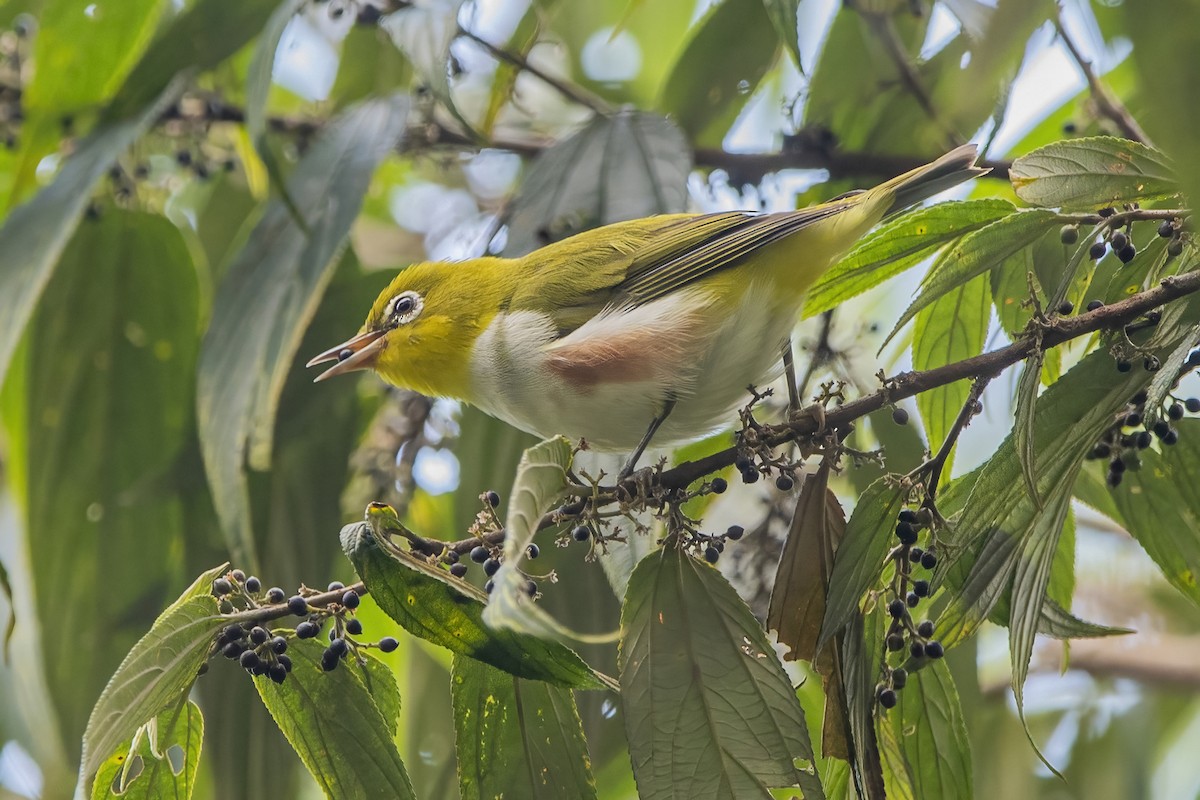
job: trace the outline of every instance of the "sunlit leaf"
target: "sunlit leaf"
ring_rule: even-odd
[[[763,631],[731,586],[718,572],[670,546],[642,560],[632,575],[622,614],[624,635],[620,651],[622,705],[640,797],[647,799],[702,796],[716,798],[768,798],[767,786],[802,785],[806,797],[822,797],[816,777],[794,767],[793,758],[814,759],[797,697]]]
[[[377,537],[402,530],[390,507],[369,511],[368,518],[378,532],[363,522],[346,526],[341,535],[344,549],[379,606],[411,634],[460,654],[472,657],[520,677],[546,681],[565,687],[600,688],[606,685],[575,653],[562,644],[505,629],[494,630],[482,621],[485,594],[466,582],[452,577],[443,569],[393,546],[385,549]]]
[[[195,680],[217,633],[228,621],[217,613],[216,601],[211,592],[213,580],[225,572],[225,565],[203,573],[155,622],[151,629],[133,648],[105,688],[92,713],[84,739],[79,785],[89,786],[91,776],[122,742],[130,739],[138,728],[176,702]]]
[[[92,789],[91,800],[120,797],[130,800],[188,800],[194,789],[204,733],[203,715],[197,705],[183,697],[179,705],[160,714],[129,741],[123,742],[98,771]]]
[[[809,291],[804,311],[805,316],[812,316],[830,309],[878,284],[915,266],[944,246],[971,232],[1012,214],[1015,208],[1007,201],[988,199],[973,201],[942,203],[905,214],[885,224],[864,238],[845,256],[831,267]]]
[[[918,314],[915,322],[912,355],[914,369],[926,370],[972,357],[982,352],[990,321],[990,300],[986,279],[981,276],[948,293]],[[932,449],[938,448],[952,428],[970,392],[969,381],[959,381],[919,394],[916,400]],[[948,475],[953,461],[948,458],[943,472]]]
[[[798,8],[800,0],[762,0],[764,6],[772,24],[775,28],[780,41],[791,55],[797,68],[803,73],[804,68],[799,47],[798,32]]]
[[[721,0],[697,25],[694,33],[680,54],[663,86],[659,107],[673,118],[695,144],[719,146],[738,114],[775,60],[779,49],[780,37],[761,0]],[[793,45],[796,38],[793,15]]]
[[[1164,155],[1142,144],[1112,137],[1093,137],[1053,143],[1016,159],[1010,170],[1010,179],[1019,198],[1035,206],[1091,209],[1127,202],[1144,201],[1172,196],[1178,193],[1175,167]]]
[[[386,669],[361,671],[352,663],[353,655],[331,673],[322,670],[323,645],[316,640],[295,640],[287,651],[294,665],[293,670],[281,684],[275,684],[269,677],[260,676],[253,679],[263,702],[315,780],[329,798],[361,798],[384,797],[402,799],[415,797],[407,773],[393,742],[394,724],[384,719],[365,678],[393,680]]]
[[[921,310],[968,281],[1001,265],[1028,246],[1056,224],[1059,215],[1049,211],[1038,210],[1012,214],[966,235],[954,246],[941,255],[928,274],[918,295],[900,317],[887,339],[893,338],[898,331]]]
[[[458,758],[460,765],[460,789],[463,800],[489,800],[504,796],[550,800],[562,798],[595,798],[596,791],[580,720],[570,690],[542,682],[519,678],[473,659],[456,654],[452,675],[452,685]]]
[[[686,181],[691,165],[690,148],[678,128],[661,116],[639,112],[623,112],[611,117],[597,117],[579,132],[542,152],[534,161],[506,215],[509,228],[505,255],[519,256],[580,231],[606,224],[658,214],[684,211],[687,199]]]
[[[258,560],[251,534],[244,462],[260,470],[269,466],[275,409],[283,382],[306,326],[318,304],[377,164],[388,154],[403,131],[408,104],[401,96],[366,102],[338,118],[324,132],[294,170],[286,186],[310,228],[306,237],[280,201],[271,205],[232,264],[216,295],[211,323],[201,349],[197,403],[203,453],[216,506],[232,553],[238,562],[252,567]]]

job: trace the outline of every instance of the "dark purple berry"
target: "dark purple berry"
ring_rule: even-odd
[[[484,587],[485,592],[490,595],[493,591],[495,587],[494,579],[490,579],[485,582]]]
[[[256,645],[262,645],[268,640],[269,634],[267,630],[259,626],[255,626],[250,632],[250,640]]]
[[[1116,367],[1118,371],[1124,373],[1128,373],[1132,369],[1132,365],[1129,361],[1122,359],[1118,359],[1116,362]]]
[[[930,585],[928,581],[924,580],[918,580],[913,582],[913,593],[920,597],[927,597],[930,592]]]
[[[494,575],[500,569],[501,563],[500,561],[494,558],[488,558],[483,565],[484,574],[490,577]]]
[[[473,562],[482,564],[490,558],[490,552],[484,545],[476,545],[470,552],[469,557]]]
[[[1136,256],[1137,252],[1135,246],[1131,244],[1128,244],[1117,251],[1118,258],[1124,263],[1130,263]]]
[[[378,642],[379,649],[386,654],[392,652],[398,648],[399,643],[397,639],[393,637],[385,637]]]
[[[535,559],[539,557],[540,553],[540,549],[536,543],[530,543],[526,548],[526,556],[530,559]]]
[[[1163,238],[1171,238],[1175,232],[1174,225],[1172,220],[1164,220],[1158,229],[1158,235]]]
[[[572,532],[573,539],[578,542],[583,542],[588,540],[591,534],[590,530],[587,526],[581,525],[575,528]]]
[[[895,423],[899,425],[905,425],[909,420],[909,414],[907,410],[898,406],[892,413],[892,418]]]
[[[1110,243],[1114,251],[1118,251],[1129,245],[1129,238],[1124,232],[1118,231],[1111,236]]]
[[[1171,446],[1177,444],[1179,436],[1177,429],[1172,428],[1163,436],[1160,438],[1163,445]]]
[[[878,698],[880,704],[883,708],[888,709],[894,708],[897,703],[897,697],[895,691],[889,688],[881,691]]]
[[[891,677],[893,689],[902,690],[907,684],[907,671],[902,668],[897,668],[892,671]]]
[[[329,649],[327,649],[322,652],[321,665],[322,669],[327,672],[330,672],[337,668],[339,661],[339,656]]]
[[[1064,225],[1060,231],[1060,239],[1063,244],[1070,245],[1075,244],[1078,240],[1078,228],[1074,225]]]
[[[704,554],[705,559],[708,563],[715,564],[718,560],[720,556],[720,552],[714,547],[710,545],[705,549]]]
[[[905,605],[903,601],[899,599],[895,599],[889,603],[888,612],[891,617],[897,619],[901,618],[905,612]]]
[[[728,488],[728,483],[726,479],[719,477],[712,479],[710,484],[711,489],[714,493],[721,494],[725,492]]]
[[[925,644],[925,654],[932,659],[940,659],[944,654],[944,646],[939,642],[935,641],[931,641]]]
[[[911,524],[902,522],[897,524],[895,534],[901,543],[907,545],[913,545],[917,540],[917,531]]]
[[[1086,307],[1086,311],[1090,312],[1095,311],[1103,307],[1104,303],[1100,300],[1092,300],[1088,302]]]
[[[297,639],[309,639],[314,638],[320,633],[320,626],[311,621],[305,621],[298,624],[295,628]]]
[[[280,587],[273,587],[267,591],[266,597],[267,601],[272,604],[278,604],[283,602],[286,598],[286,594]]]
[[[289,656],[285,655],[277,655],[277,663],[284,667],[286,671],[290,673],[294,667]]]
[[[288,643],[286,638],[282,636],[276,636],[271,639],[271,649],[277,654],[281,654],[285,653],[288,647]]]
[[[740,540],[743,536],[745,531],[743,527],[738,525],[732,525],[727,530],[725,534],[726,538],[733,540]]]
[[[886,638],[886,645],[888,650],[892,652],[897,652],[904,648],[904,639],[902,635],[898,633],[891,633]]]
[[[308,604],[304,597],[296,595],[288,599],[288,608],[291,613],[297,616],[304,616],[308,614]]]
[[[1196,413],[1200,412],[1200,398],[1193,397],[1185,399],[1184,405],[1187,412],[1192,413]]]
[[[348,609],[355,609],[360,605],[361,599],[357,592],[353,590],[348,590],[342,595],[341,602],[344,607]]]
[[[924,554],[922,548],[913,546],[909,552],[908,557],[911,562],[919,562]]]
[[[1105,242],[1100,241],[1092,244],[1089,250],[1089,255],[1092,260],[1097,260],[1103,257],[1107,251],[1107,246]]]
[[[497,492],[489,490],[485,496],[487,503],[493,508],[497,508],[500,503],[500,497]]]
[[[905,601],[908,607],[914,608],[918,605],[920,601],[920,597],[915,593],[910,591],[905,597]]]
[[[1167,415],[1169,419],[1174,420],[1182,419],[1184,415],[1184,408],[1182,404],[1178,403],[1173,403],[1168,409]]]
[[[776,479],[776,483],[777,489],[784,492],[789,491],[794,487],[794,481],[789,475],[779,475]]]
[[[938,561],[936,555],[931,552],[926,552],[921,559],[921,566],[926,569],[931,570],[937,566]]]
[[[233,588],[229,580],[223,578],[219,578],[213,581],[212,589],[212,593],[217,596],[221,596],[226,595],[232,592]]]
[[[256,576],[250,576],[245,581],[245,587],[246,591],[253,594],[257,594],[261,589],[261,581]]]
[[[277,684],[281,684],[285,681],[288,671],[282,664],[276,663],[268,667],[267,674],[270,679]]]
[[[917,625],[917,634],[925,638],[928,638],[932,636],[934,631],[934,625],[932,621],[928,620],[925,620]]]
[[[361,621],[356,618],[351,618],[346,621],[345,628],[347,634],[356,636],[359,635],[363,632],[363,627]]]
[[[338,581],[334,581],[329,583],[326,590],[331,592],[343,590],[345,587],[344,583]]]
[[[1064,301],[1058,306],[1057,310],[1060,315],[1068,315],[1072,313],[1074,309],[1073,303],[1069,301]]]
[[[452,565],[449,570],[450,574],[458,578],[462,578],[468,573],[468,566],[464,563],[460,562]]]
[[[911,656],[918,659],[923,658],[925,654],[925,645],[919,641],[915,641],[910,643],[909,651]]]
[[[260,664],[261,660],[256,651],[252,650],[245,650],[239,657],[239,664],[245,669],[252,670]]]
[[[1105,218],[1112,216],[1116,213],[1116,209],[1112,207],[1106,207],[1099,209],[1098,214],[1100,217]]]
[[[349,648],[346,640],[341,637],[336,637],[331,640],[328,650],[339,657],[346,654]]]

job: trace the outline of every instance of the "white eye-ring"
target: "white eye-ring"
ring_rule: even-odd
[[[394,297],[390,302],[385,316],[395,324],[404,324],[419,315],[423,307],[423,301],[421,295],[414,291],[406,291]]]

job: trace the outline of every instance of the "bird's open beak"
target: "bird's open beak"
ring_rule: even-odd
[[[383,347],[385,330],[368,330],[312,358],[305,366],[310,367],[333,360],[338,362],[316,377],[313,382],[319,382],[335,376],[372,367]]]

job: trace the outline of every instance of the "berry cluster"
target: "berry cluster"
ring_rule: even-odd
[[[1106,482],[1113,489],[1121,484],[1126,471],[1138,471],[1141,466],[1140,452],[1150,447],[1156,437],[1163,446],[1172,446],[1178,442],[1180,432],[1171,423],[1182,419],[1186,413],[1200,413],[1200,398],[1193,397],[1180,400],[1173,397],[1155,414],[1147,414],[1147,394],[1144,390],[1136,393],[1123,410],[1118,413],[1114,422],[1086,456],[1088,460],[1109,460]],[[1186,363],[1189,368],[1200,366],[1200,349],[1191,353]]]
[[[1099,239],[1091,244],[1087,255],[1093,260],[1098,260],[1104,257],[1109,249],[1124,263],[1130,263],[1136,256],[1138,251],[1132,240],[1132,219],[1121,225],[1108,225],[1103,231]],[[1177,257],[1182,253],[1184,245],[1182,221],[1177,218],[1162,221],[1158,229],[1158,236],[1170,240],[1166,248],[1168,256]],[[1079,229],[1077,225],[1069,224],[1062,227],[1060,231],[1060,240],[1067,245],[1072,245],[1079,241]],[[1099,216],[1106,219],[1115,215],[1118,210],[1112,207],[1098,209]],[[1135,204],[1126,206],[1126,210],[1135,210],[1139,207]]]
[[[497,492],[490,490],[480,495],[483,506],[469,530],[476,538],[477,543],[468,550],[464,550],[470,561],[481,565],[487,579],[484,586],[485,591],[490,594],[495,588],[493,577],[499,570],[504,558],[502,544],[492,541],[492,534],[503,532],[497,512],[501,499]],[[465,579],[470,567],[462,558],[462,552],[447,546],[440,555],[440,562],[447,566],[449,572],[454,578]],[[529,597],[536,598],[539,590],[537,582],[527,576],[524,588]],[[540,547],[535,543],[530,543],[526,549],[526,557],[532,560],[540,557]]]
[[[287,654],[289,638],[308,639],[318,636],[326,620],[333,620],[329,644],[322,656],[322,667],[329,672],[355,648],[377,646],[382,652],[391,652],[399,646],[394,637],[385,637],[375,644],[360,643],[349,637],[363,634],[362,623],[353,615],[362,600],[358,592],[338,582],[330,583],[327,592],[344,591],[338,600],[318,608],[311,605],[304,595],[298,594],[289,597],[279,586],[264,590],[260,580],[239,570],[233,570],[213,582],[212,590],[223,613],[278,607],[278,617],[285,612],[305,619],[292,630],[285,628],[270,630],[256,619],[228,625],[216,638],[213,651],[239,663],[251,675],[268,677],[277,684],[282,684],[294,666]]]
[[[891,621],[884,641],[888,653],[898,653],[906,650],[911,660],[938,659],[944,655],[944,646],[933,638],[934,626],[930,619],[915,623],[910,612],[932,594],[932,588],[928,579],[915,577],[915,570],[932,570],[938,565],[938,558],[931,537],[924,549],[919,543],[923,531],[929,529],[934,517],[928,509],[904,509],[898,514],[895,535],[899,543],[895,551],[896,574],[893,583],[894,597],[886,606]],[[876,688],[877,701],[884,709],[894,707],[897,701],[896,692],[904,688],[907,678],[907,671],[901,667],[887,667],[886,677]]]

